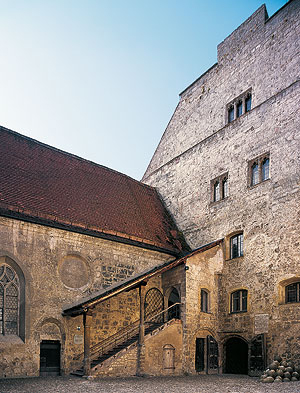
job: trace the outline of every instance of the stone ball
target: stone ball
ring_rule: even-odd
[[[288,378],[283,378],[283,382],[290,382],[290,379]]]
[[[267,372],[268,377],[269,376],[274,377],[276,376],[276,371],[271,369]]]
[[[287,362],[287,367],[289,367],[294,368],[294,364],[291,362]]]
[[[270,376],[267,377],[262,380],[263,383],[273,383],[274,382],[274,378]]]
[[[292,376],[291,381],[298,381],[298,378],[297,377],[293,377]]]
[[[282,360],[282,358],[281,357],[277,355],[277,356],[274,357],[274,360],[279,362],[279,364]]]
[[[286,378],[290,379],[291,378],[291,374],[288,372],[284,372],[284,378]]]
[[[279,369],[276,371],[277,376],[283,377],[284,373],[284,371]]]
[[[278,369],[283,371],[284,373],[285,371],[285,367],[281,365],[281,366],[278,367]]]
[[[274,381],[275,382],[282,382],[282,378],[279,376],[277,376]]]
[[[278,364],[274,362],[272,362],[269,367],[269,369],[273,370],[277,370],[278,366]]]
[[[287,367],[288,363],[286,361],[282,361],[281,364],[281,366]]]
[[[286,366],[286,372],[292,373],[293,372],[293,368],[288,366],[287,368]]]
[[[292,377],[295,377],[299,379],[299,375],[300,376],[298,372],[296,372],[296,371],[292,373]]]

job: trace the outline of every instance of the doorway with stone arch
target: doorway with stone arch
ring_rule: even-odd
[[[227,339],[224,346],[225,369],[225,373],[234,374],[248,374],[248,344],[245,340],[238,336],[234,336]]]

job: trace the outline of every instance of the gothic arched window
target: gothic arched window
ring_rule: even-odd
[[[18,277],[14,269],[6,264],[2,264],[0,267],[0,334],[7,335],[19,335],[19,311],[20,289],[20,285]]]
[[[10,335],[19,336],[24,342],[25,338],[25,281],[23,272],[17,264],[13,260],[8,257],[0,257],[0,335],[6,336]]]

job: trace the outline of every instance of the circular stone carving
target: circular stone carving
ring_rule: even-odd
[[[68,287],[68,288],[77,289],[81,288],[87,285],[89,280],[89,270],[86,262],[81,258],[77,256],[69,256],[64,258],[59,265],[59,274],[62,281],[64,285]]]

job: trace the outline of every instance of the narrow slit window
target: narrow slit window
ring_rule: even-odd
[[[251,178],[251,185],[255,185],[259,183],[259,168],[257,163],[256,162],[252,165]]]
[[[209,310],[209,295],[207,291],[203,289],[201,289],[201,311],[204,312],[208,312]]]
[[[242,101],[240,101],[237,103],[236,112],[237,117],[240,117],[242,114],[243,104],[242,106]]]
[[[224,178],[222,182],[222,183],[223,199],[228,197],[228,179],[226,178]]]
[[[234,119],[234,106],[230,106],[228,110],[228,121],[229,123],[233,121]]]
[[[248,94],[245,100],[245,112],[249,112],[251,109],[251,100],[252,102],[251,94]]]
[[[220,199],[220,182],[218,181],[216,181],[214,185],[214,201],[219,201]]]
[[[268,179],[269,179],[269,158],[265,158],[262,163],[262,181],[264,181]]]

